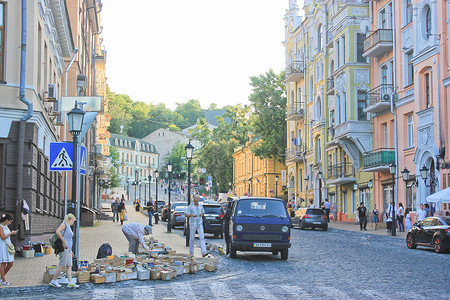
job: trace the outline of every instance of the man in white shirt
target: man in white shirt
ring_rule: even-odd
[[[138,223],[131,222],[126,224],[122,227],[122,231],[126,237],[129,243],[129,252],[130,252],[136,255],[138,252],[139,243],[148,251],[151,251],[145,243],[144,235],[148,235],[152,233],[152,227],[149,225],[146,226]]]
[[[324,204],[325,206],[325,211],[328,223],[330,222],[329,216],[330,212],[331,204],[328,200],[329,199],[326,199]]]
[[[208,255],[206,248],[204,237],[203,222],[203,217],[205,212],[203,206],[199,202],[199,196],[195,195],[193,202],[188,207],[185,212],[185,217],[189,219],[190,232],[189,247],[190,254],[194,256],[194,247],[195,233],[197,232],[200,240],[200,244],[202,256]]]
[[[417,222],[421,222],[422,221],[426,218],[427,214],[427,213],[424,209],[424,208],[423,204],[420,204],[420,208],[417,212],[416,214]]]

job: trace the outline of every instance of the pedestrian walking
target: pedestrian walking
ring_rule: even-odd
[[[15,248],[11,242],[10,237],[17,234],[18,231],[10,231],[9,226],[13,221],[13,215],[9,213],[3,213],[0,217],[0,269],[1,285],[5,286],[9,286],[12,284],[6,281],[6,275],[13,266],[14,259],[14,255],[9,252],[8,248],[10,247]]]
[[[329,218],[330,213],[331,203],[327,200],[329,199],[325,199],[325,203],[324,204],[325,208],[325,212],[327,217],[328,224],[330,221],[330,216]]]
[[[301,208],[306,208],[307,205],[304,199],[302,199],[300,205]]]
[[[358,204],[357,206],[355,212],[354,212],[356,216],[356,224],[355,222],[356,225],[359,224],[360,220],[358,212],[359,206]]]
[[[208,255],[206,248],[204,237],[203,222],[203,217],[205,212],[203,206],[199,202],[199,196],[195,196],[193,202],[188,207],[185,212],[185,217],[189,219],[190,232],[189,247],[190,254],[194,256],[194,247],[195,233],[197,232],[200,240],[200,244],[202,256]]]
[[[398,205],[398,210],[397,219],[399,227],[399,232],[403,232],[405,231],[404,220],[404,210],[403,205],[404,204],[400,203]]]
[[[76,219],[73,214],[69,214],[64,217],[63,223],[57,228],[56,233],[61,242],[61,248],[55,249],[55,254],[59,255],[59,263],[52,280],[50,281],[49,285],[58,288],[62,286],[57,282],[57,279],[63,269],[66,269],[66,272],[68,280],[68,287],[73,288],[79,287],[76,283],[72,281],[72,261],[73,255],[72,251],[73,239],[74,234],[73,233],[71,227],[74,223]]]
[[[124,199],[121,199],[120,204],[119,202],[118,210],[120,217],[121,224],[122,226],[125,219],[125,215],[126,217],[127,212],[125,204]]]
[[[309,208],[314,208],[314,201],[312,200],[308,201],[310,202]]]
[[[119,214],[118,210],[119,204],[119,198],[116,198],[114,201],[114,203],[112,205],[113,218],[113,222],[119,221]]]
[[[372,220],[374,230],[377,230],[377,226],[379,222],[379,214],[378,210],[376,206],[376,204],[374,204],[374,208],[373,206],[371,221]]]
[[[410,209],[408,208],[406,208],[405,213],[405,223],[406,231],[409,231],[412,227],[411,217],[410,213]]]
[[[430,211],[429,204],[427,203],[424,204],[424,209],[426,212],[426,217],[430,217]]]
[[[359,218],[359,223],[361,232],[363,229],[366,230],[367,230],[366,227],[367,224],[366,219],[366,214],[367,210],[365,206],[364,207],[364,202],[361,202],[359,207],[357,209],[357,215]]]
[[[333,203],[332,206],[332,211],[333,221],[336,222],[337,220],[337,207],[336,203]]]
[[[398,213],[398,209],[395,207],[394,202],[395,201],[392,201],[390,206],[388,207],[386,212],[387,222],[388,234],[392,234],[392,232],[395,225],[396,227],[396,217]],[[390,227],[389,226],[389,221],[391,222]]]
[[[149,225],[152,226],[152,220],[154,209],[152,198],[151,196],[150,198],[146,205],[146,209],[148,213],[149,221]]]
[[[416,218],[417,222],[421,222],[422,221],[427,217],[427,213],[424,209],[424,205],[422,204],[420,204],[420,208],[417,212],[416,214]]]
[[[130,252],[136,255],[138,252],[139,243],[145,250],[150,251],[149,247],[146,245],[145,241],[144,236],[152,233],[152,227],[149,225],[143,225],[139,223],[133,222],[126,224],[122,227],[122,231],[129,243],[129,252]]]
[[[140,203],[139,198],[137,198],[135,204],[135,208],[136,212],[139,212],[140,210]]]

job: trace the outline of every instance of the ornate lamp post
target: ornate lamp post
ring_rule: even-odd
[[[147,180],[148,182],[147,178],[144,178],[144,203],[148,202],[146,200],[147,193],[146,189],[147,185]]]
[[[154,173],[155,179],[155,191],[156,189],[155,202],[154,206],[155,208],[155,213],[158,214],[158,209],[157,205],[158,201],[158,187],[159,175],[159,171],[157,170],[156,169]],[[159,224],[158,223],[159,218],[155,218],[155,224]]]
[[[185,156],[188,162],[188,176],[187,189],[188,187],[187,194],[188,206],[190,205],[191,201],[191,161],[193,157],[193,153],[194,147],[189,143],[185,147]],[[189,246],[190,236],[190,232],[189,223],[187,220],[186,225],[187,223],[186,236],[186,246]]]
[[[277,198],[277,187],[279,179],[279,176],[277,175],[275,176],[276,190],[276,194],[275,198]]]
[[[172,164],[170,161],[167,166],[168,176],[169,185],[168,186],[168,217],[167,228],[167,232],[171,232],[171,178],[172,168]]]
[[[151,195],[151,187],[152,175],[148,175],[149,190],[148,198],[150,201]]]
[[[129,202],[130,197],[129,192],[129,179],[130,178],[126,177],[127,191],[126,189],[127,193],[127,199]]]
[[[319,182],[319,200],[318,207],[320,207],[322,203],[322,184],[323,174],[321,170],[319,170],[319,173],[318,171],[317,175]]]
[[[395,194],[394,190],[395,184],[395,179],[396,167],[395,163],[391,163],[389,167],[389,170],[392,176],[392,217],[392,236],[396,236],[396,228],[395,209]]]
[[[79,162],[78,155],[78,137],[81,132],[83,122],[85,113],[84,111],[78,108],[78,104],[79,103],[75,102],[75,106],[67,115],[68,120],[69,124],[69,130],[73,137],[73,152],[72,175],[72,202],[75,201],[76,203],[76,219],[75,246],[74,252],[75,254],[75,260],[77,260],[79,252],[79,234],[80,212],[80,203],[77,197],[77,187],[79,183],[77,181],[78,166]]]

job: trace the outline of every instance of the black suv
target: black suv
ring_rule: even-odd
[[[224,211],[224,209],[220,204],[202,204],[205,212],[203,222],[204,233],[212,234],[216,237],[221,236],[219,237],[223,238]],[[184,228],[183,230],[183,234],[186,235],[187,223],[189,218],[185,218]]]

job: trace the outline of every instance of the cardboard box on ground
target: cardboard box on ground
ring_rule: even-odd
[[[73,272],[72,277],[79,283],[84,283],[91,282],[95,284],[108,283],[130,280],[170,280],[175,277],[190,273],[195,273],[201,270],[212,272],[216,270],[218,260],[214,257],[196,258],[189,254],[177,254],[176,251],[152,238],[151,237],[148,244],[151,252],[142,252],[137,255],[127,252],[123,254],[111,256],[101,259],[96,259],[91,264],[87,261],[79,261],[79,268],[78,272]],[[49,283],[55,273],[57,266],[48,266],[44,274],[44,282]],[[68,281],[64,272],[58,278],[58,282],[66,284]]]

